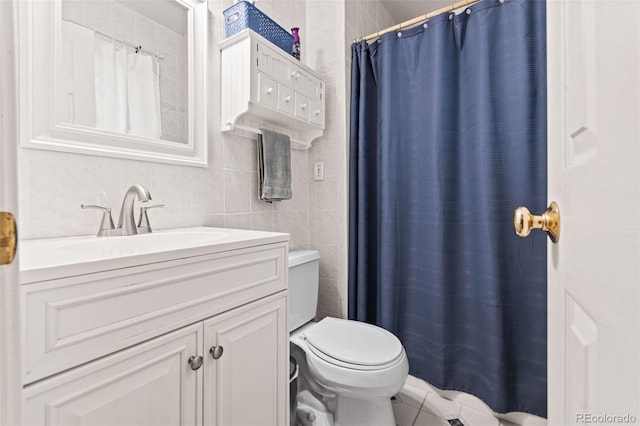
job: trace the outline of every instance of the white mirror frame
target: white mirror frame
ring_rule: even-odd
[[[176,164],[199,166],[207,166],[207,115],[206,106],[208,15],[207,2],[198,0],[173,0],[187,9],[188,23],[188,144],[115,133],[82,126],[56,122],[57,73],[61,70],[61,36],[62,0],[19,0],[20,43],[19,47],[20,143],[23,147]]]

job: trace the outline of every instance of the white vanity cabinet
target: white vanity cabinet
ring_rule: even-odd
[[[202,326],[190,326],[72,370],[60,374],[25,388],[27,425],[132,425],[147,426],[170,425],[201,425],[202,389],[202,373],[191,370],[187,361],[193,354],[202,353]]]
[[[258,233],[263,240],[221,243],[212,246],[142,256],[139,265],[120,268],[111,263],[109,269],[68,276],[59,268],[51,268],[53,279],[22,283],[25,367],[26,425],[241,425],[288,425],[288,336],[286,322],[287,273],[287,234]],[[43,277],[46,273],[30,271],[24,277]]]
[[[288,425],[286,403],[282,402],[288,400],[288,345],[282,346],[281,342],[289,340],[286,325],[286,301],[284,297],[277,297],[263,303],[240,308],[205,321],[204,326],[205,351],[207,355],[204,373],[204,398],[206,402],[204,409],[204,425]],[[284,357],[287,362],[280,362]],[[213,359],[220,353],[219,358]]]
[[[299,147],[308,148],[313,140],[322,135],[325,127],[325,83],[317,73],[251,30],[247,29],[225,40],[220,43],[222,67],[221,84],[221,97],[222,131],[244,130],[248,127],[257,130],[261,127],[273,128],[290,134]]]

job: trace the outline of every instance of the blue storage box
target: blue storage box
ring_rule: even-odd
[[[249,28],[291,55],[293,36],[252,4],[246,1],[240,1],[224,11],[226,36],[230,37],[243,30]]]

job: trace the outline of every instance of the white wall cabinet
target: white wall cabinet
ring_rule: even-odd
[[[288,425],[288,368],[289,350],[286,314],[287,280],[287,241],[209,254],[23,285],[26,355],[25,388],[27,425],[154,425]]]
[[[221,119],[223,132],[235,131],[250,128],[257,130],[262,127],[268,128],[289,134],[299,148],[309,148],[314,139],[322,135],[325,127],[325,83],[318,74],[256,33],[250,30],[245,30],[219,43],[222,59]]]

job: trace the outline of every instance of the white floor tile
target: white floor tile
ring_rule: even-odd
[[[440,391],[440,395],[463,406],[466,406],[485,413],[494,414],[490,407],[479,398],[474,395],[463,392],[457,391]]]
[[[420,391],[420,393],[415,393],[410,389],[403,389],[400,393],[394,396],[394,402],[403,403],[411,406],[417,409],[420,409],[426,397],[426,391]]]
[[[422,409],[419,413],[417,418],[413,426],[446,426],[446,423],[443,423],[443,419],[433,414],[423,410]]]
[[[414,386],[406,382],[405,385],[398,395],[395,397],[403,402],[419,409],[420,409],[427,395],[427,389]]]
[[[414,423],[419,412],[419,408],[410,405],[400,401],[397,399],[392,402],[392,406],[394,414],[395,420],[397,426],[412,426]]]
[[[461,406],[456,402],[450,401],[442,397],[435,393],[429,392],[422,407],[422,411],[427,411],[437,416],[442,417],[449,417],[456,416],[459,414]]]
[[[517,412],[512,412],[508,413],[499,415],[500,421],[507,425],[513,424],[521,426],[547,426],[547,419],[527,413]]]
[[[546,419],[526,413],[518,413],[496,414],[480,399],[475,396],[462,392],[441,390],[420,379],[409,375],[402,390],[395,398],[395,403],[405,405],[420,409],[414,423],[415,426],[449,426],[446,418],[461,418],[466,426],[547,426]],[[399,425],[406,421],[405,412],[399,413],[397,421]],[[404,407],[403,410],[410,412],[408,408]]]
[[[461,418],[465,426],[500,426],[498,419],[494,415],[490,414],[485,411],[480,411],[466,406],[462,406],[459,414],[459,418]]]

